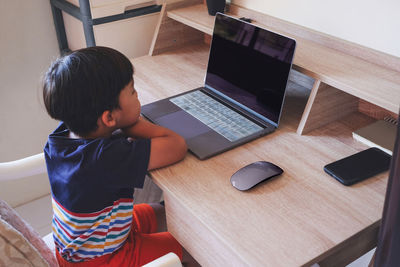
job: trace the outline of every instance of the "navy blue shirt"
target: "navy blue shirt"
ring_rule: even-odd
[[[69,130],[63,122],[57,129],[50,135],[44,151],[53,198],[65,208],[72,212],[81,213],[95,212],[112,205],[114,201],[123,198],[133,198],[134,188],[142,188],[149,163],[150,151],[150,139],[141,139],[130,141],[123,135],[114,135],[108,138],[86,139],[75,139],[69,138]]]

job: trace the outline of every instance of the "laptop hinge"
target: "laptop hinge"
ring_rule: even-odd
[[[271,127],[277,128],[277,124],[267,118],[256,112],[255,112],[236,101],[219,92],[211,87],[207,85],[204,85],[206,86],[201,89],[200,90],[216,99],[226,105],[232,108],[244,116],[251,120],[252,120],[265,127]]]

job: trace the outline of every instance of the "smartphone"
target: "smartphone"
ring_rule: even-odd
[[[364,180],[380,173],[388,170],[390,166],[391,156],[383,151],[375,147],[373,147],[336,161],[331,163],[324,166],[324,171],[336,179],[343,184],[348,186]]]

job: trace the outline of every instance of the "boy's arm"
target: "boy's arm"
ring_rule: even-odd
[[[122,130],[126,135],[135,138],[147,138],[151,139],[151,147],[149,164],[148,168],[149,170],[154,169],[172,164],[184,158],[187,151],[186,143],[183,137],[172,131],[166,128],[159,126],[147,121],[141,117],[140,117],[138,121],[133,125]]]

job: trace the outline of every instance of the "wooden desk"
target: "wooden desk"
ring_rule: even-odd
[[[352,139],[351,131],[370,123],[372,119],[360,113],[351,113],[342,119],[312,131],[303,136],[296,133],[307,98],[303,92],[291,91],[287,97],[280,126],[276,132],[202,162],[190,154],[181,162],[170,167],[152,171],[151,175],[164,192],[169,230],[194,257],[204,266],[308,266],[316,262],[326,265],[341,265],[355,259],[376,245],[377,231],[382,212],[387,180],[387,172],[351,187],[344,186],[323,172],[323,165],[356,152],[366,147]],[[176,51],[138,58],[132,61],[135,67],[135,83],[142,105],[203,85],[208,55],[208,45],[186,45]],[[232,174],[241,167],[259,160],[271,161],[285,170],[283,175],[246,192],[239,191],[232,187],[229,180]]]

